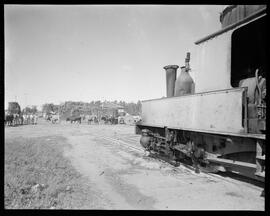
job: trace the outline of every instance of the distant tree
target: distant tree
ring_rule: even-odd
[[[36,114],[38,110],[37,111],[37,106],[33,105],[35,106],[32,106],[31,111],[31,113]]]
[[[58,105],[55,105],[51,103],[49,104],[44,104],[42,107],[42,111],[46,113],[50,113],[51,111],[59,113],[63,119],[64,119],[72,115],[73,115],[77,116],[82,114],[87,115],[91,115],[91,114],[100,116],[104,114],[104,109],[103,111],[101,104],[103,103],[99,100],[95,101],[86,102],[78,101],[80,102],[71,101],[67,101]],[[124,101],[116,101],[118,100],[110,101],[105,100],[102,102],[105,102],[117,104],[123,106],[124,110],[130,114],[133,115],[140,115],[141,113],[141,102],[139,101],[136,103],[130,102],[132,103],[128,103]]]
[[[31,109],[30,107],[26,107],[23,109],[23,113],[26,114],[30,114],[32,110]]]
[[[65,103],[61,103],[63,104],[60,104],[58,108],[59,108],[59,114],[61,115],[66,112],[65,111],[66,108]]]
[[[53,112],[57,112],[58,113],[60,109],[59,110],[60,106],[61,105],[53,105]]]
[[[58,110],[58,106],[53,104],[54,103],[49,103],[48,105],[47,103],[43,105],[42,108],[42,112],[48,114],[52,112],[57,112]]]
[[[132,103],[127,103],[125,104],[125,108],[123,108],[127,111],[126,112],[132,115],[137,115],[138,114],[137,107],[135,103],[131,102]]]
[[[98,101],[96,101],[94,102],[95,106],[100,107],[102,103],[99,99]]]
[[[119,106],[120,105],[124,107],[126,106],[126,105],[125,101],[120,100],[122,101],[119,102]]]
[[[75,108],[71,110],[71,116],[79,116],[81,113],[79,109]]]
[[[20,114],[21,113],[21,109],[19,103],[17,102],[9,102],[8,108],[8,112],[11,114]]]
[[[137,109],[138,115],[142,115],[141,114],[142,105],[140,99],[137,103]]]

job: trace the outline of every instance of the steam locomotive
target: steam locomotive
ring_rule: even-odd
[[[233,5],[224,9],[220,16],[222,29],[195,42],[197,50],[197,69],[193,76],[190,75],[190,53],[188,53],[180,74],[176,80],[178,65],[165,65],[167,89],[167,97],[142,101],[142,120],[136,124],[136,134],[141,134],[140,144],[152,155],[168,161],[177,166],[183,161],[191,164],[197,172],[203,171],[212,172],[222,171],[235,173],[264,182],[265,177],[266,107],[266,76],[265,72],[267,67],[266,52],[266,5]]]

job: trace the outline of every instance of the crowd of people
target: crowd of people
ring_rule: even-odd
[[[5,118],[5,125],[8,126],[29,125],[27,124],[37,124],[37,122],[38,116],[35,114],[16,114],[6,113]]]
[[[75,116],[68,117],[66,118],[66,122],[74,123],[78,123],[81,124],[84,120],[88,124],[125,124],[124,118],[119,117],[115,117],[107,115],[99,117],[99,118],[95,115],[79,115],[81,116],[73,117]],[[38,116],[37,114],[27,114],[23,113],[19,114],[12,114],[7,112],[5,115],[5,125],[8,126],[28,125],[31,124],[35,125],[37,124]],[[60,118],[59,114],[54,113],[52,114],[47,114],[43,116],[45,120],[54,124],[55,123],[60,123]]]

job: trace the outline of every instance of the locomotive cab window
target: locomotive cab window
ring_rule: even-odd
[[[263,77],[265,77],[266,63],[266,17],[263,17],[240,28],[234,31],[232,35],[231,66],[231,83],[232,87],[239,87],[239,82],[244,79],[255,77],[255,72],[258,68],[258,74]]]

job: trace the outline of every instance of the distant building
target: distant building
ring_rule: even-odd
[[[126,115],[124,118],[124,123],[130,125],[134,125],[135,123],[134,117],[131,115]]]
[[[114,117],[121,115],[122,113],[126,113],[124,111],[124,107],[120,105],[109,102],[103,102],[101,106],[104,114],[109,115],[116,116]]]
[[[130,115],[128,113],[122,118],[124,119],[124,123],[129,125],[133,125],[141,120],[141,117],[140,116],[136,116]]]
[[[121,116],[125,116],[127,113],[123,110],[125,109],[119,109],[118,111],[118,115]]]

